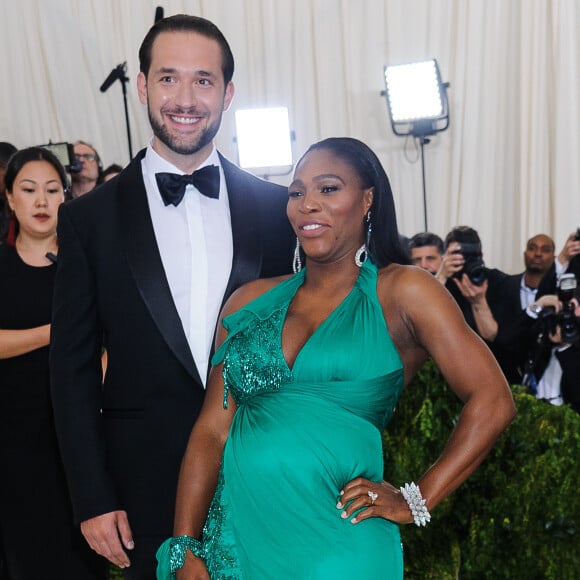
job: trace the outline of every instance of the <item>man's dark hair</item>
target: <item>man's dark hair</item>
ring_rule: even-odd
[[[139,50],[140,71],[147,77],[151,65],[153,44],[158,35],[165,32],[189,32],[198,34],[214,40],[220,45],[222,56],[222,70],[224,78],[224,83],[227,85],[232,79],[234,71],[234,58],[232,52],[228,43],[224,36],[214,23],[208,20],[197,16],[181,14],[162,19],[155,23],[146,35]]]
[[[366,144],[354,138],[341,137],[339,138],[329,138],[311,145],[301,159],[309,153],[318,150],[327,150],[350,165],[358,175],[364,189],[373,187],[373,198],[370,210],[370,225],[372,229],[369,247],[369,253],[375,264],[379,267],[384,267],[391,263],[409,264],[409,256],[401,244],[397,226],[394,201],[388,177],[377,156]]]
[[[445,249],[447,249],[452,242],[475,244],[477,244],[481,247],[481,241],[477,231],[469,226],[456,226],[448,233],[445,239]]]
[[[429,232],[420,232],[411,237],[409,241],[408,246],[409,250],[416,248],[424,247],[428,246],[432,246],[436,247],[438,253],[441,255],[444,253],[444,244],[442,239],[436,234]]]

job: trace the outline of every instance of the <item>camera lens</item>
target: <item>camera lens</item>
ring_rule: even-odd
[[[483,284],[487,277],[485,267],[481,264],[474,265],[466,272],[471,282],[476,285],[479,286]]]

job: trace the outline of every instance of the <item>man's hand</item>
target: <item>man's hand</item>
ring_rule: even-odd
[[[488,281],[487,279],[480,285],[473,284],[467,275],[463,273],[461,279],[454,278],[454,281],[461,293],[466,299],[466,300],[472,304],[481,304],[486,302],[486,294],[488,287]]]
[[[465,261],[463,254],[459,253],[460,245],[458,242],[451,242],[442,258],[442,262],[436,275],[437,280],[444,285],[446,281],[463,268]]]
[[[573,231],[568,237],[562,249],[557,258],[559,263],[566,268],[572,258],[580,253],[580,240],[575,240],[576,235],[577,231]]]
[[[497,336],[499,328],[487,301],[486,295],[488,287],[488,281],[487,279],[480,285],[473,284],[467,275],[463,274],[460,280],[456,278],[453,279],[462,294],[470,304],[478,334],[483,338],[489,342],[493,342]]]
[[[132,550],[134,546],[132,535],[127,516],[126,511],[114,511],[83,521],[80,527],[83,535],[91,548],[100,555],[106,558],[112,563],[120,568],[125,568],[130,566],[130,561],[124,549]]]

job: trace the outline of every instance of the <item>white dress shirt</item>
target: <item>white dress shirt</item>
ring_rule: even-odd
[[[188,185],[182,202],[177,206],[165,206],[160,194],[155,176],[158,172],[184,173],[154,152],[150,142],[142,162],[142,170],[153,227],[170,290],[194,359],[202,381],[205,386],[213,337],[225,290],[230,276],[233,256],[233,245],[227,189],[217,150],[214,148],[208,158],[199,166],[216,165],[220,170],[220,186],[219,199],[212,199],[203,195],[192,185]]]
[[[531,288],[525,284],[525,273],[521,275],[520,290],[520,298],[521,308],[525,309],[529,306],[534,303],[537,293],[537,288]]]

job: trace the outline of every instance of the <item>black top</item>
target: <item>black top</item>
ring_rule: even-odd
[[[14,247],[3,245],[0,249],[0,328],[20,330],[37,327],[50,323],[51,317],[53,289],[56,270],[56,264],[50,264],[44,267],[34,267],[23,262]],[[0,390],[3,402],[2,409],[11,415],[11,402],[37,406],[39,397],[46,405],[49,401],[48,378],[48,346],[22,355],[0,360],[0,374],[2,378]]]

